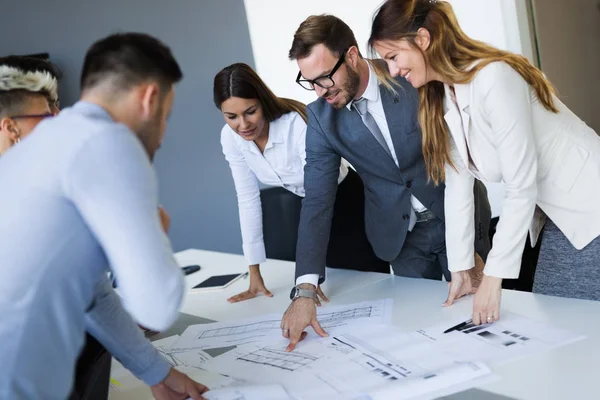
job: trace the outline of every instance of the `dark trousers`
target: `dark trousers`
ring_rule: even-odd
[[[101,344],[94,338],[90,335],[86,333],[86,337],[85,344],[80,354],[76,365],[75,380],[72,392],[68,400],[106,400],[108,397],[108,393],[110,376],[111,356]]]
[[[390,264],[376,257],[366,235],[364,217],[364,189],[361,179],[354,170],[349,169],[349,173],[344,180],[338,187],[334,209],[326,261],[328,267],[374,272],[389,273],[390,269]],[[302,198],[282,188],[270,188],[261,191],[261,199],[263,218],[263,235],[267,258],[295,261],[295,257]]]
[[[443,275],[447,282],[451,280],[451,274],[448,269],[445,240],[445,224],[439,217],[431,220],[417,223],[411,232],[408,232],[403,247],[395,260],[391,261],[392,267],[395,275],[408,277],[441,280]],[[489,233],[491,220],[491,210],[487,196],[487,189],[483,183],[476,180],[474,184],[474,206],[475,230],[474,247],[476,252],[485,261],[491,248]]]
[[[448,262],[446,253],[445,236],[445,224],[440,218],[435,218],[430,220],[416,223],[412,231],[408,232],[403,246],[397,258],[391,262],[392,267],[395,275],[414,278],[422,278],[440,280],[444,276],[447,281],[450,281],[450,273],[448,269]]]

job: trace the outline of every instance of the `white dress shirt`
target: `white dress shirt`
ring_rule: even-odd
[[[245,140],[227,125],[222,128],[221,135],[221,142],[224,155],[231,169],[237,194],[244,255],[249,265],[259,264],[266,261],[266,257],[263,236],[262,215],[259,182],[271,186],[282,187],[299,196],[304,198],[304,166],[306,162],[305,140],[306,134],[306,123],[297,112],[289,112],[269,124],[269,137],[263,154],[254,142]],[[348,172],[348,165],[346,161],[341,161],[339,183],[345,178]]]
[[[369,69],[369,78],[367,87],[362,97],[366,99],[367,107],[368,112],[372,115],[384,138],[396,165],[398,166],[398,160],[395,151],[391,135],[385,115],[380,93],[379,84],[380,83],[370,63],[367,61]],[[307,274],[297,277],[296,284],[309,283],[318,286],[319,274]],[[427,210],[425,206],[413,195],[411,195],[411,205],[415,212],[423,212]],[[352,112],[356,112],[352,107],[352,101],[345,106]]]
[[[369,79],[367,87],[361,97],[366,98],[367,108],[368,112],[372,115],[383,136],[390,151],[392,157],[396,165],[399,166],[398,161],[391,135],[385,115],[380,93],[379,88],[380,83],[370,63],[367,61],[369,69]],[[411,205],[415,212],[423,212],[427,210],[425,206],[413,195],[411,195]],[[352,101],[345,106],[351,111],[356,112],[352,107]]]

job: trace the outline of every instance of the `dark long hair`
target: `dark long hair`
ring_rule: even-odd
[[[247,99],[258,99],[262,107],[265,118],[270,122],[274,121],[284,114],[291,112],[296,112],[307,122],[306,107],[304,103],[291,99],[277,97],[268,87],[251,67],[243,63],[235,63],[223,69],[215,76],[213,90],[213,98],[215,106],[220,109],[223,102],[232,97],[237,97]]]

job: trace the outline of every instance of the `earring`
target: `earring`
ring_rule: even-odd
[[[14,140],[14,144],[16,144],[20,142],[21,140],[21,139],[19,136]]]

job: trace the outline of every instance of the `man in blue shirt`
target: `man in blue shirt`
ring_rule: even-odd
[[[0,158],[0,185],[3,189],[3,208],[0,212],[0,232],[4,239],[0,245],[0,348],[0,398],[66,398],[71,388],[74,362],[81,347],[85,327],[139,377],[154,386],[153,393],[158,396],[175,394],[200,398],[205,388],[171,369],[143,337],[129,316],[122,311],[120,301],[106,280],[104,266],[109,265],[119,280],[124,304],[136,321],[152,329],[166,329],[176,317],[183,289],[181,272],[173,259],[169,241],[161,230],[157,212],[156,185],[150,161],[161,142],[173,97],[173,85],[183,76],[168,49],[154,38],[137,34],[120,34],[98,41],[88,52],[82,74],[82,101],[56,118],[42,122],[32,135]],[[15,120],[40,117],[21,113],[0,116],[0,132],[11,117]]]
[[[154,396],[159,400],[168,399],[173,386],[184,384],[199,385],[173,369],[144,336],[123,307],[118,296],[110,286],[106,277],[102,277],[96,287],[93,306],[86,315],[86,329],[107,348],[111,349],[111,354],[140,379],[149,385]],[[30,134],[38,123],[43,119],[58,112],[58,71],[51,63],[37,58],[13,56],[0,58],[0,156]],[[161,207],[160,213],[162,227],[167,232],[169,221],[166,213]],[[79,365],[77,371],[84,371],[90,365]],[[89,361],[80,357],[79,364]]]

